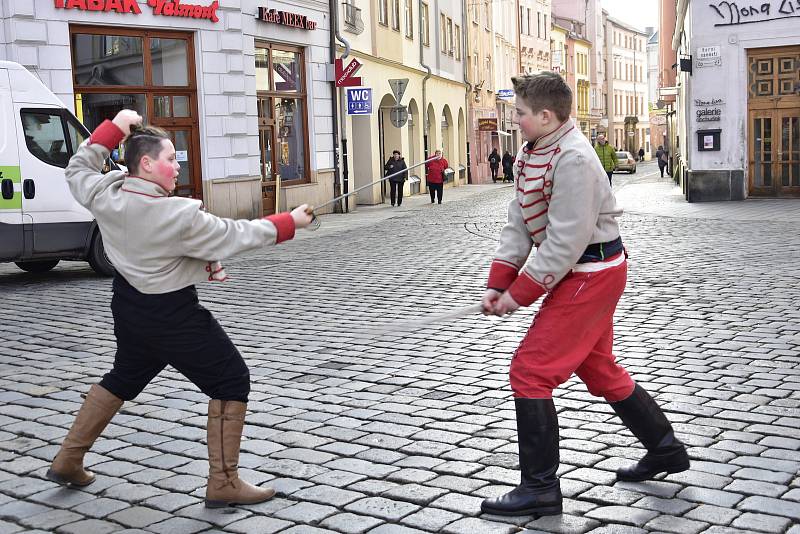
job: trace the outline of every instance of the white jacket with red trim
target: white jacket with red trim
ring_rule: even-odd
[[[110,121],[105,121],[79,148],[67,166],[66,176],[72,196],[94,215],[101,232],[106,253],[117,271],[136,289],[145,294],[167,293],[207,280],[219,280],[223,272],[218,261],[267,245],[277,244],[294,236],[295,226],[291,215],[285,213],[258,220],[236,220],[221,218],[203,211],[199,200],[169,196],[167,191],[155,183],[117,171],[112,171],[104,175],[99,172],[112,147],[117,146],[124,136],[121,130]]]
[[[568,120],[555,131],[520,149],[515,162],[515,198],[508,204],[508,222],[501,231],[500,240],[490,272],[488,287],[510,292],[515,301],[521,305],[530,305],[546,292],[551,291],[576,264],[588,245],[611,241],[620,236],[617,218],[623,213],[617,204],[605,172],[588,140],[575,126],[572,120]],[[537,248],[535,254],[529,259],[533,246]]]

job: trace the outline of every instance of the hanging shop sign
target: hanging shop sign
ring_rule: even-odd
[[[478,118],[478,131],[498,131],[498,122],[497,118]]]
[[[341,58],[336,58],[334,66],[335,80],[336,87],[353,87],[363,85],[361,77],[355,76],[353,75],[363,66],[357,59],[353,58],[347,66],[344,66],[343,59]]]
[[[317,22],[311,20],[306,16],[273,9],[269,9],[265,7],[259,7],[257,16],[256,18],[262,21],[295,28],[307,30],[316,30]]]
[[[372,88],[346,88],[347,102],[347,110],[348,115],[370,115],[372,112]]]
[[[180,0],[148,0],[147,5],[151,7],[154,15],[161,16],[206,19],[215,23],[219,21],[216,13],[220,3],[216,0],[208,5],[201,5],[184,3]],[[141,8],[136,0],[54,0],[54,6],[58,9],[73,9],[96,12],[113,12],[121,14],[131,13],[137,15],[141,14]]]

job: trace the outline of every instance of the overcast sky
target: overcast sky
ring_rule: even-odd
[[[609,15],[613,17],[629,24],[643,31],[648,26],[656,27],[658,23],[658,0],[602,0],[602,7],[608,11]]]

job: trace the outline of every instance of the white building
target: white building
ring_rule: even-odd
[[[328,4],[314,1],[248,0],[173,2],[108,2],[109,12],[95,9],[101,2],[66,2],[62,0],[0,1],[0,59],[16,61],[35,73],[90,130],[123,108],[136,109],[148,122],[168,130],[173,137],[181,166],[177,194],[201,198],[211,211],[224,216],[255,217],[279,209],[284,210],[304,202],[319,204],[333,197],[332,92],[325,67],[330,61]]]
[[[680,0],[677,4],[677,21],[674,35],[670,36],[680,64],[677,117],[677,131],[671,134],[679,152],[676,173],[689,201],[743,199],[749,196],[800,197],[800,35],[795,2],[765,1],[753,7],[724,2],[691,2]]]
[[[648,88],[646,78],[648,74],[646,41],[649,36],[642,31],[611,17],[606,18],[607,87],[608,109],[610,114],[608,131],[609,141],[619,150],[626,150],[635,155],[641,147],[646,154],[650,154],[649,127],[649,118],[647,104],[647,94]]]
[[[520,72],[528,74],[551,69],[550,49],[551,0],[519,0]]]

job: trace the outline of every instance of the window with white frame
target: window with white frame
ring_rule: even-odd
[[[421,38],[424,46],[430,46],[430,37],[429,14],[429,9],[428,4],[423,2],[421,5],[420,21],[421,27]]]
[[[400,30],[400,19],[399,0],[391,0],[392,4],[391,15],[391,25],[392,29],[399,32]]]
[[[405,36],[409,38],[413,38],[414,32],[413,28],[414,24],[413,15],[413,6],[412,4],[413,0],[404,0],[405,32]]]
[[[454,36],[455,57],[456,61],[461,61],[462,57],[461,56],[461,50],[462,46],[461,39],[461,29],[459,25],[455,25],[454,29],[455,37]]]
[[[388,0],[378,0],[379,10],[379,22],[380,24],[388,26]]]
[[[454,43],[453,24],[452,20],[449,16],[447,19],[447,48],[449,56],[454,56]]]
[[[447,54],[447,26],[446,17],[444,13],[440,13],[440,29],[439,36],[440,46],[440,50],[443,54]]]

